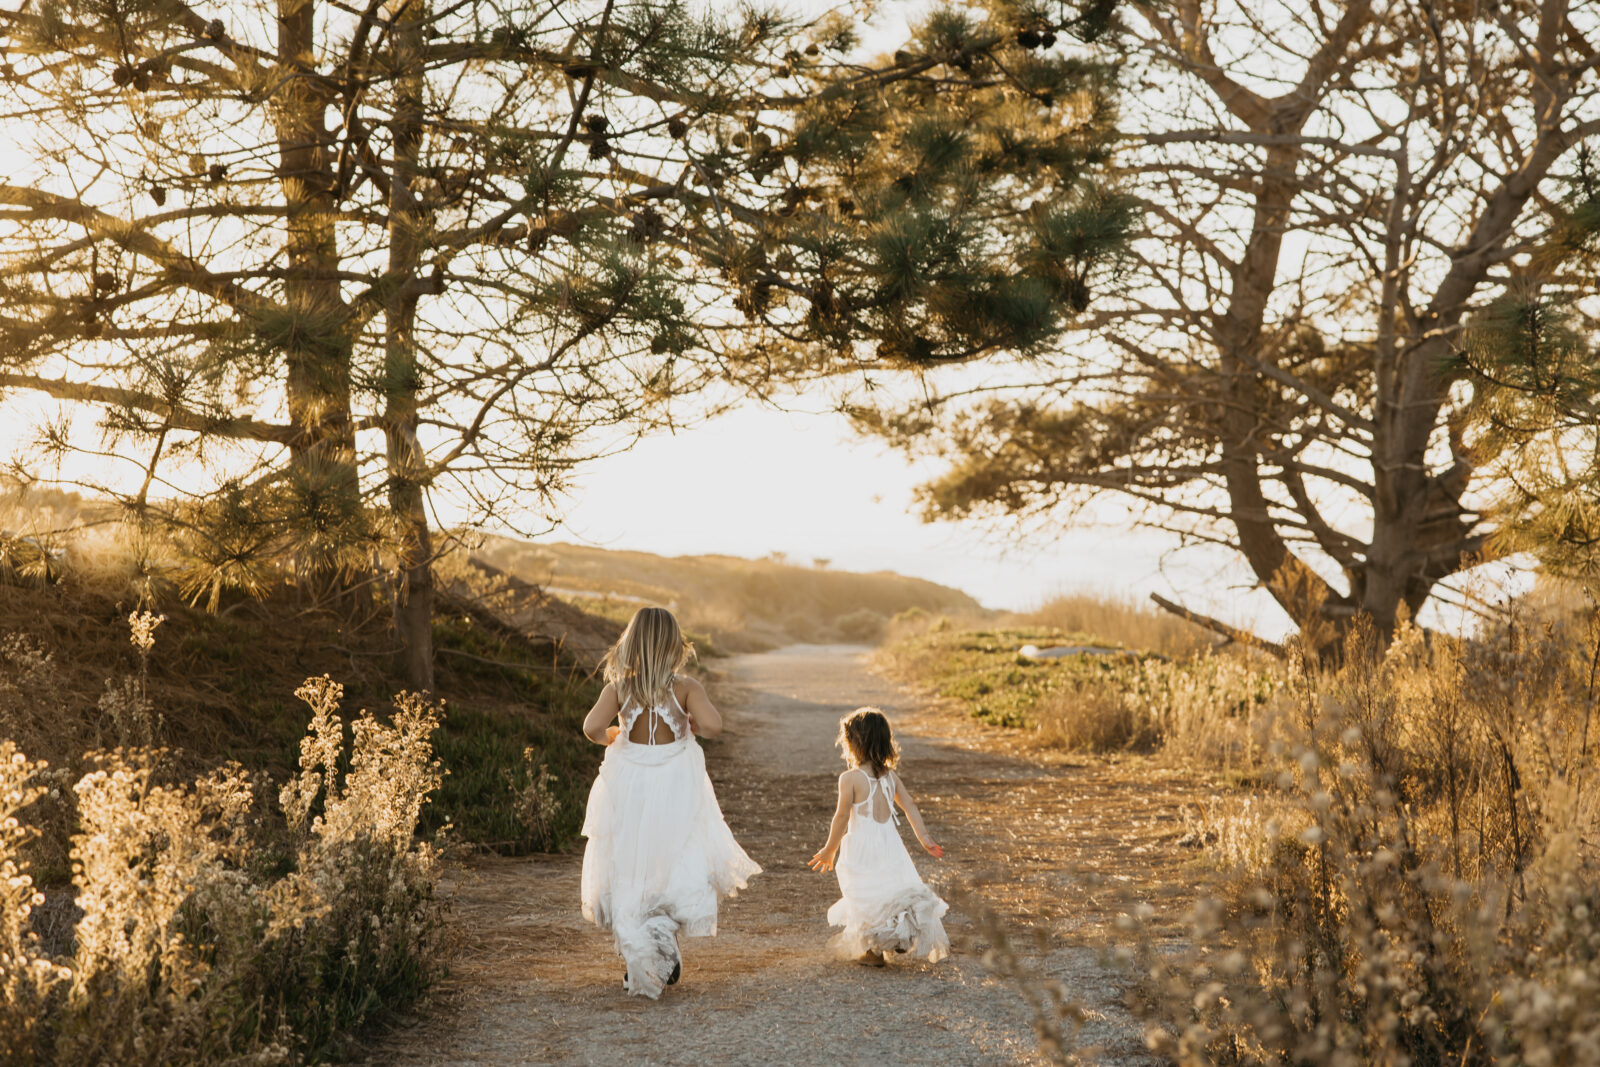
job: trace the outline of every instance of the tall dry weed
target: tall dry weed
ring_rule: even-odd
[[[1193,951],[1174,958],[1145,950],[1143,1000],[1152,1046],[1181,1064],[1572,1064],[1600,1062],[1600,1035],[1589,1000],[1600,985],[1600,853],[1600,806],[1587,739],[1589,658],[1561,627],[1517,621],[1465,643],[1403,626],[1387,648],[1358,626],[1337,671],[1302,662],[1280,702],[1277,734],[1266,759],[1277,788],[1262,799],[1263,851],[1241,866],[1227,894],[1202,900],[1194,913]]]
[[[340,1036],[376,1011],[401,1006],[421,992],[435,972],[443,911],[436,894],[437,853],[415,835],[423,806],[442,780],[431,742],[440,710],[422,697],[402,693],[389,723],[364,712],[354,720],[348,749],[337,706],[342,690],[329,678],[311,679],[299,692],[313,707],[296,777],[280,792],[285,818],[275,831],[260,802],[261,785],[235,764],[188,782],[169,782],[162,751],[138,747],[95,753],[74,788],[76,829],[70,843],[77,918],[64,951],[46,954],[29,920],[42,899],[27,868],[26,846],[34,831],[18,820],[43,798],[45,770],[7,743],[0,744],[0,1023],[8,1063],[142,1065],[292,1062],[336,1048]],[[156,622],[134,617],[134,644],[148,653]]]
[[[1160,610],[1148,601],[1106,593],[1074,593],[1055,596],[1021,618],[1029,624],[1053,627],[1067,633],[1083,635],[1097,641],[1132,650],[1157,653],[1175,659],[1183,659],[1214,650],[1217,638],[1181,618]]]
[[[71,971],[46,956],[30,921],[34,909],[45,902],[32,877],[19,862],[25,844],[38,832],[20,821],[17,816],[46,791],[36,782],[44,764],[28,760],[11,741],[0,741],[0,1048],[18,1051],[17,1064],[31,1063],[30,1054],[40,1022],[50,1008],[55,988],[72,977]]]
[[[1255,656],[1208,654],[1181,661],[1126,657],[1105,672],[1079,675],[1050,693],[1031,713],[1042,741],[1086,751],[1159,750],[1173,758],[1228,770],[1246,770],[1254,767],[1264,718],[1285,681],[1276,664]]]

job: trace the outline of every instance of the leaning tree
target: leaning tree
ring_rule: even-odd
[[[1487,432],[1477,414],[1488,395],[1462,348],[1474,317],[1549,268],[1537,253],[1559,222],[1582,142],[1600,131],[1600,9],[1559,0],[1444,5],[1418,0],[1347,0],[1307,4],[1180,0],[1171,4],[1129,4],[1125,174],[1145,218],[1124,274],[1091,316],[1100,343],[1056,353],[974,404],[934,400],[903,411],[862,411],[862,423],[905,446],[948,456],[949,468],[922,490],[931,516],[1050,514],[1100,492],[1133,499],[1150,522],[1234,549],[1314,645],[1331,641],[1359,614],[1387,633],[1402,612],[1417,612],[1443,581],[1480,559],[1497,522],[1488,509],[1504,437]]]
[[[380,568],[390,576],[397,634],[413,684],[431,684],[430,496],[446,491],[481,521],[536,509],[585,455],[739,392],[840,369],[917,365],[1039,348],[1083,311],[1087,279],[1114,249],[1127,206],[1095,185],[1114,133],[1110,72],[1067,46],[1104,28],[1107,4],[1002,3],[975,13],[935,10],[892,55],[863,58],[851,19],[840,12],[801,23],[749,8],[720,16],[677,3],[267,0],[208,8],[175,0],[47,0],[0,13],[5,134],[19,163],[0,187],[0,391],[100,411],[101,440],[51,429],[53,447],[110,453],[135,465],[139,475],[121,496],[136,513],[181,528],[196,566],[186,591],[213,601],[226,587],[265,588],[288,560],[300,586],[336,599]]]

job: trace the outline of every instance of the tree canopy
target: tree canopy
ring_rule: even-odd
[[[535,512],[584,456],[742,392],[860,367],[920,366],[1000,351],[1038,351],[1086,309],[1092,275],[1115,251],[1129,206],[1100,181],[1116,130],[1111,70],[1078,44],[1105,31],[1108,9],[1033,2],[933,10],[892,56],[862,55],[855,9],[801,22],[755,8],[719,12],[666,1],[492,2],[257,0],[211,9],[174,0],[48,0],[0,13],[2,123],[24,161],[0,187],[0,390],[100,410],[101,442],[62,427],[46,436],[54,450],[108,452],[138,469],[130,507],[186,531],[191,597],[266,586],[286,558],[304,585],[338,593],[379,564],[387,571],[415,681],[426,685],[430,495],[447,492],[481,519]]]
[[[905,410],[861,412],[863,425],[910,449],[948,457],[948,469],[923,489],[930,517],[1044,514],[1102,492],[1138,502],[1149,522],[1236,550],[1288,615],[1319,644],[1364,614],[1384,633],[1490,548],[1497,463],[1514,438],[1489,432],[1479,416],[1493,391],[1462,357],[1475,329],[1481,337],[1509,296],[1534,290],[1567,307],[1578,293],[1536,253],[1570,217],[1567,181],[1579,170],[1579,146],[1600,131],[1600,18],[1592,7],[1556,0],[1485,6],[1366,0],[1307,5],[1185,1],[1128,5],[1124,172],[1143,215],[1125,276],[1088,319],[1101,343],[1058,350],[979,402],[938,398]]]

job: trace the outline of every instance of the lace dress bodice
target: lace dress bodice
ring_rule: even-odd
[[[641,716],[647,716],[648,732],[646,741],[633,743],[651,745],[657,744],[656,735],[658,723],[665,723],[672,732],[674,742],[682,740],[691,733],[689,717],[678,702],[673,687],[669,685],[665,700],[651,707],[646,707],[632,702],[621,710],[621,738],[629,738],[633,728]]]
[[[880,824],[891,822],[896,826],[900,823],[893,804],[895,787],[893,775],[888,772],[876,778],[863,772],[869,783],[868,797],[853,805],[853,819],[867,819]]]

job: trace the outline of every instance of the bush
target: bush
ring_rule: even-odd
[[[995,725],[1031,729],[1044,743],[1092,751],[1161,749],[1172,757],[1248,770],[1258,756],[1254,739],[1261,717],[1284,682],[1280,667],[1253,655],[1206,654],[1177,663],[1158,656],[1084,654],[1037,660],[1019,655],[1021,646],[1094,643],[1082,635],[1035,627],[973,631],[934,626],[897,641],[880,653],[880,661],[902,678],[959,704],[973,717]]]
[[[866,644],[875,643],[882,639],[886,631],[889,621],[886,616],[869,608],[862,608],[836,618],[834,625],[840,637],[849,642]]]
[[[422,807],[441,780],[429,739],[438,725],[438,709],[418,696],[402,694],[391,725],[364,713],[351,724],[354,743],[347,748],[338,709],[342,688],[327,677],[309,680],[298,693],[314,710],[296,776],[281,790],[282,824],[260,814],[259,782],[233,763],[188,783],[163,783],[167,762],[162,749],[126,748],[96,754],[74,788],[77,829],[70,842],[77,919],[63,952],[47,952],[30,919],[43,902],[22,853],[34,830],[16,819],[43,797],[45,768],[6,742],[0,743],[0,1030],[10,1063],[40,1065],[274,1063],[321,1056],[334,1047],[341,1032],[417,996],[435,974],[443,910],[435,895],[437,852],[413,839]]]
[[[1277,780],[1260,850],[1241,864],[1228,892],[1197,905],[1192,951],[1174,958],[1146,950],[1145,1008],[1152,1046],[1183,1064],[1271,1063],[1574,1064],[1600,1060],[1600,1022],[1591,1009],[1600,978],[1600,801],[1582,787],[1594,772],[1588,742],[1587,658],[1553,626],[1532,631],[1513,624],[1469,644],[1403,628],[1387,651],[1358,627],[1337,670],[1302,664],[1284,706],[1270,768]]]

